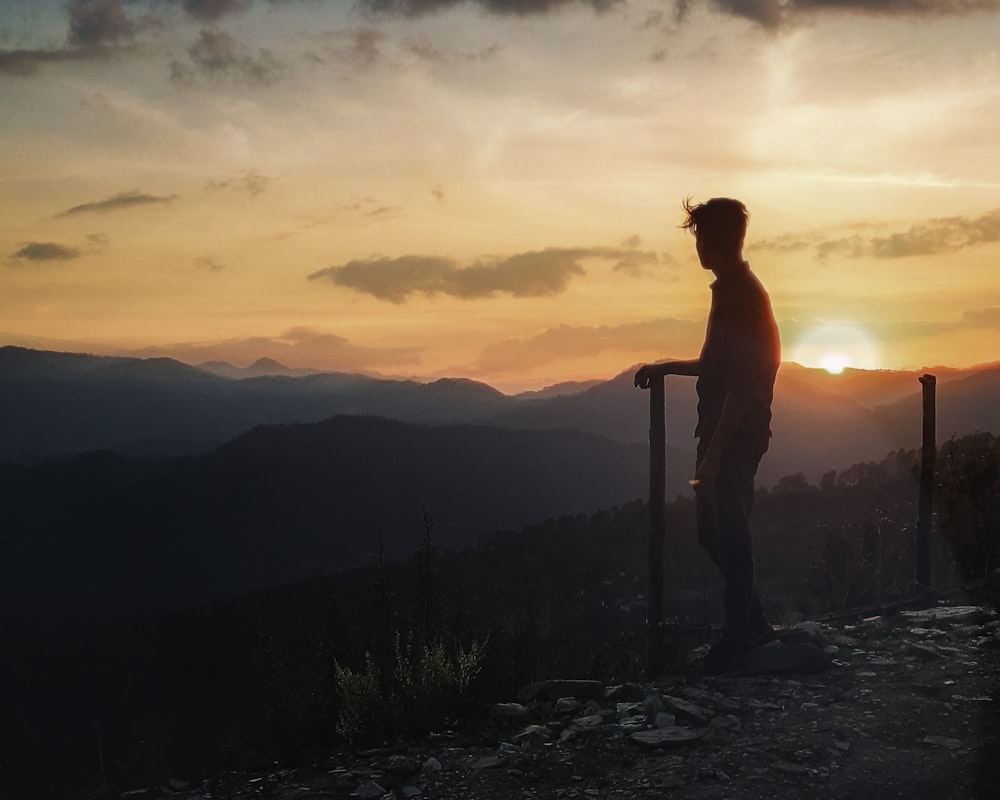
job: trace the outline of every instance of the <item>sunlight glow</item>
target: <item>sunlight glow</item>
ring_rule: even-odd
[[[849,357],[842,353],[838,352],[831,352],[821,359],[820,366],[831,374],[841,374],[845,368],[851,366],[851,361]]]
[[[808,367],[821,367],[832,374],[838,374],[848,367],[863,369],[880,369],[880,363],[877,348],[865,330],[854,323],[822,323],[809,327],[797,341],[792,343],[790,354],[791,360]]]

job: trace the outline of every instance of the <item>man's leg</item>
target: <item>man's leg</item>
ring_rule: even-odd
[[[755,586],[753,552],[749,521],[753,503],[754,479],[759,458],[728,452],[716,481],[715,491],[710,495],[699,495],[697,502],[697,520],[699,541],[722,573],[725,584],[724,604],[725,612],[725,631],[721,645],[736,654],[770,631],[761,600]]]

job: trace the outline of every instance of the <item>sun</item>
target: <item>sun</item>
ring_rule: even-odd
[[[820,366],[831,374],[841,374],[845,368],[852,366],[850,358],[843,353],[839,352],[831,352],[824,356],[820,361]]]
[[[863,327],[851,322],[820,322],[807,327],[798,338],[791,341],[790,359],[806,367],[819,367],[832,374],[841,374],[847,367],[867,370],[880,369],[878,349],[872,337]]]

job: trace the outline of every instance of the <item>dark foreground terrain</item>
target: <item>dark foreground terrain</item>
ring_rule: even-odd
[[[474,729],[355,753],[330,753],[309,767],[216,775],[198,786],[175,776],[165,785],[120,794],[136,798],[272,798],[286,800],[358,798],[683,798],[691,800],[837,798],[919,798],[956,800],[996,798],[1000,790],[1000,620],[989,606],[938,604],[930,608],[826,624],[804,623],[800,626],[826,642],[831,664],[813,674],[698,676],[682,669],[646,688],[636,684],[612,687],[591,681],[550,681],[527,688],[519,697],[491,709]],[[113,788],[91,794],[95,798],[120,796]]]

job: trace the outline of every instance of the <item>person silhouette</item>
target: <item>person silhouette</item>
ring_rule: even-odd
[[[667,375],[696,376],[698,422],[694,435],[698,439],[694,485],[698,539],[720,571],[724,581],[724,626],[721,634],[704,658],[703,669],[715,675],[732,669],[742,654],[776,639],[756,587],[750,522],[754,493],[754,482],[759,463],[769,446],[773,387],[780,360],[780,339],[769,296],[742,255],[749,214],[743,202],[729,198],[713,198],[701,204],[682,203],[687,216],[681,226],[694,235],[700,265],[715,275],[704,343],[698,358],[642,365],[635,374],[634,385],[647,390],[651,381]]]

